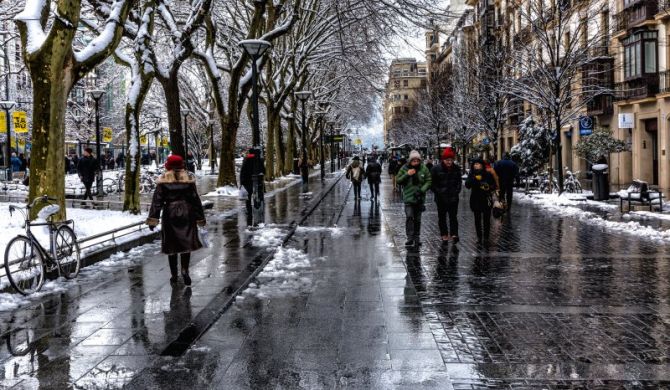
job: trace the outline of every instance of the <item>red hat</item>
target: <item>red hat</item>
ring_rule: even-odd
[[[449,147],[448,147],[443,151],[442,158],[443,160],[450,159],[455,159],[455,152],[453,148]]]
[[[167,170],[182,169],[183,169],[184,165],[184,161],[182,157],[178,155],[170,155],[167,159],[166,164],[165,162],[165,167]]]

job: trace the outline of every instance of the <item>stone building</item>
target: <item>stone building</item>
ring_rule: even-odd
[[[393,130],[400,127],[403,119],[410,114],[415,107],[420,94],[426,89],[427,81],[427,68],[425,62],[419,62],[413,58],[400,58],[392,61],[390,66],[389,79],[386,85],[385,97],[383,102],[384,118],[384,142],[386,146],[396,145],[398,141],[394,139]]]

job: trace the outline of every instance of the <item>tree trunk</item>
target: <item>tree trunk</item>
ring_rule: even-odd
[[[294,165],[295,151],[296,146],[295,141],[295,118],[289,119],[288,126],[287,142],[286,153],[286,162],[284,174],[289,174],[293,172]]]
[[[126,148],[127,152],[125,165],[124,201],[123,210],[128,211],[134,214],[138,214],[141,212],[140,197],[140,176],[141,172],[140,157],[140,147],[139,142],[140,138],[139,127],[139,109],[142,105],[134,106],[127,103],[125,116],[126,136]]]
[[[267,115],[266,113],[268,123],[267,130],[267,136],[265,162],[265,181],[273,181],[275,177],[275,161],[276,157],[275,142],[275,132],[274,128],[275,124],[275,119],[276,115],[271,107],[271,103],[266,107]]]
[[[159,79],[163,89],[165,98],[168,121],[170,138],[170,145],[172,153],[186,158],[185,151],[180,102],[180,91],[178,83],[178,72],[172,72],[168,78],[164,79]]]
[[[237,135],[237,131],[239,126],[239,121],[233,121],[230,115],[226,115],[222,121],[223,126],[221,147],[219,163],[219,173],[217,181],[217,186],[224,186],[228,185],[237,187],[237,183],[235,167],[235,148]]]
[[[36,66],[32,75],[33,83],[33,141],[31,155],[29,194],[31,200],[43,195],[47,195],[58,199],[60,212],[55,216],[55,220],[66,220],[64,173],[64,157],[65,153],[64,138],[65,117],[67,97],[72,85],[73,76],[68,65],[63,68],[43,64],[40,72]],[[29,212],[31,219],[35,219],[43,204],[39,204]]]
[[[277,123],[274,127],[276,134],[275,134],[277,162],[275,172],[278,177],[283,174],[285,170],[285,145],[283,141],[283,134],[281,124],[281,118],[280,115],[277,119]]]

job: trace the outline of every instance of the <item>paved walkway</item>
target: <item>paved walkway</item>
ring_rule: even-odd
[[[64,283],[53,292],[17,310],[0,312],[0,389],[13,387],[31,389],[104,388],[121,386],[175,341],[192,321],[212,317],[210,303],[216,298],[233,292],[266,254],[266,248],[252,246],[252,236],[246,231],[246,216],[241,212],[230,215],[208,216],[212,248],[194,252],[191,267],[192,289],[172,288],[169,283],[169,267],[158,243],[142,246],[123,256],[91,269],[84,269],[77,281]],[[276,224],[279,231],[287,230],[290,222],[300,219],[305,209],[314,199],[300,196],[301,185],[294,185],[276,192],[267,202],[266,222]],[[310,191],[319,194],[332,180],[332,176],[326,184],[314,179],[310,183]]]
[[[669,270],[667,249],[637,238],[608,233],[569,219],[555,219],[530,206],[516,207],[508,219],[495,222],[492,244],[487,249],[475,246],[474,228],[465,197],[461,203],[461,244],[456,248],[439,244],[434,206],[429,202],[423,229],[424,245],[417,254],[400,247],[404,242],[402,203],[384,184],[381,208],[365,200],[357,208],[346,183],[342,183],[307,225],[345,228],[337,234],[325,229],[305,230],[288,243],[298,263],[304,253],[311,262],[297,267],[295,278],[305,280],[290,292],[279,288],[291,278],[258,279],[260,294],[246,294],[183,358],[157,360],[131,382],[129,388],[176,387],[249,389],[258,388],[408,388],[464,389],[483,388],[656,388],[670,385],[668,281],[664,276]]]
[[[231,247],[221,240],[200,269],[192,293],[165,285],[166,265],[138,267],[112,278],[115,289],[90,291],[89,298],[44,308],[34,329],[64,329],[43,339],[45,344],[23,357],[2,350],[3,386],[18,383],[17,388],[112,388],[275,389],[394,388],[477,389],[650,388],[670,387],[670,277],[669,250],[651,241],[609,232],[573,219],[550,216],[529,205],[517,205],[507,219],[495,222],[490,247],[477,247],[465,193],[461,203],[461,242],[457,247],[440,245],[434,205],[429,202],[423,225],[424,244],[418,252],[405,251],[403,204],[384,182],[381,206],[365,199],[357,205],[347,183],[342,181],[233,305],[193,346],[180,356],[158,356],[151,347],[154,340],[163,340],[173,327],[200,309],[224,271],[237,272],[241,264],[230,264],[240,251],[252,249],[239,241]],[[296,193],[286,191],[286,197],[270,206],[269,214],[294,215],[301,206]],[[231,231],[230,240],[240,236],[235,220],[221,223]],[[130,303],[121,311],[117,302]]]

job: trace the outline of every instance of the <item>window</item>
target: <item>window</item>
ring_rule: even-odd
[[[409,85],[409,84],[408,80],[403,80],[403,87],[408,87]]]
[[[400,82],[399,80],[395,80],[394,83],[394,88],[398,89],[399,87],[400,89]]]
[[[624,79],[638,78],[648,74],[654,74],[658,72],[657,45],[657,32],[653,31],[642,31],[634,34],[623,40],[624,50]]]
[[[409,96],[408,98],[408,95],[404,95],[404,100],[408,100]]]
[[[405,106],[404,108],[403,106],[404,113],[408,114],[410,111],[409,107]]]

